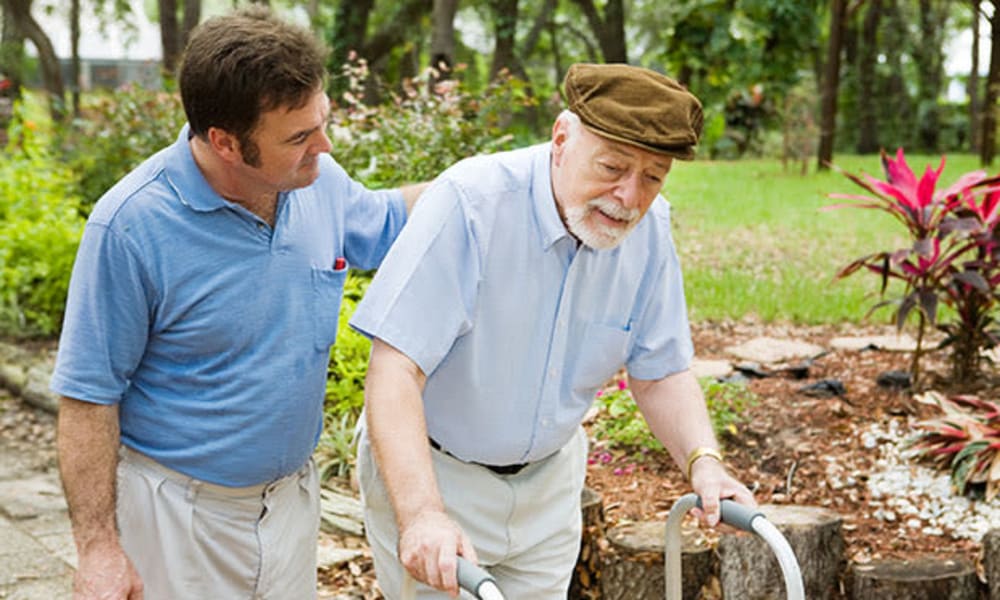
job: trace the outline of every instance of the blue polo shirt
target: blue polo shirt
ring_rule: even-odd
[[[174,144],[153,156],[113,187],[96,205],[84,231],[71,280],[65,318],[51,390],[65,396],[99,404],[120,404],[121,442],[171,468],[204,481],[231,486],[245,486],[271,481],[295,471],[309,458],[321,431],[329,350],[335,338],[347,267],[376,268],[406,220],[406,206],[399,191],[373,192],[349,178],[329,155],[320,156],[320,176],[311,186],[279,195],[274,229],[240,205],[228,202],[211,189],[193,160],[186,126]],[[344,268],[334,269],[337,258],[344,258]]]
[[[539,460],[561,448],[576,431],[599,388],[624,365],[635,378],[655,380],[687,368],[693,355],[679,263],[670,235],[669,205],[658,197],[640,223],[617,248],[600,251],[577,245],[560,220],[552,193],[549,143],[507,153],[468,159],[447,170],[429,188],[368,289],[350,323],[361,333],[382,339],[412,359],[428,375],[423,397],[429,435],[452,453],[465,460],[500,465]]]

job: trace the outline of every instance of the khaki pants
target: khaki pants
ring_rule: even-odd
[[[144,582],[144,600],[166,600],[307,599],[316,597],[316,548],[319,520],[319,485],[315,466],[311,461],[296,473],[272,483],[242,488],[230,488],[199,481],[167,468],[136,452],[123,447],[118,468],[117,518],[123,546]]]
[[[565,600],[579,548],[582,527],[580,501],[586,468],[587,439],[581,428],[571,441],[557,453],[512,475],[498,475],[481,466],[463,462],[441,451],[431,450],[436,477],[448,513],[472,540],[481,565],[493,575],[505,597],[514,599]],[[398,600],[403,582],[403,569],[396,554],[398,539],[393,510],[374,462],[366,432],[361,431],[357,469],[365,511],[366,534],[372,551],[379,585],[388,600]],[[418,583],[417,598],[448,598],[444,593]]]

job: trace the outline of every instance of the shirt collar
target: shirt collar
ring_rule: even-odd
[[[552,189],[551,174],[551,143],[540,144],[534,155],[532,168],[533,176],[531,187],[531,195],[533,200],[535,217],[543,247],[546,251],[561,239],[571,237],[558,213]]]
[[[175,143],[168,149],[168,158],[165,162],[164,171],[168,180],[175,190],[181,202],[186,206],[200,212],[208,212],[226,207],[227,203],[208,183],[194,159],[190,144],[190,126],[185,123]]]

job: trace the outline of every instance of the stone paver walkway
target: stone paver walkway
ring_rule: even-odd
[[[0,600],[58,600],[71,598],[72,576],[76,558],[66,506],[55,467],[50,460],[18,444],[0,438]],[[11,401],[9,397],[0,400]]]

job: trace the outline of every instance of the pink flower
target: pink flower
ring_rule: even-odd
[[[625,380],[621,379],[617,381],[618,390],[623,391],[627,388],[627,384]]]

